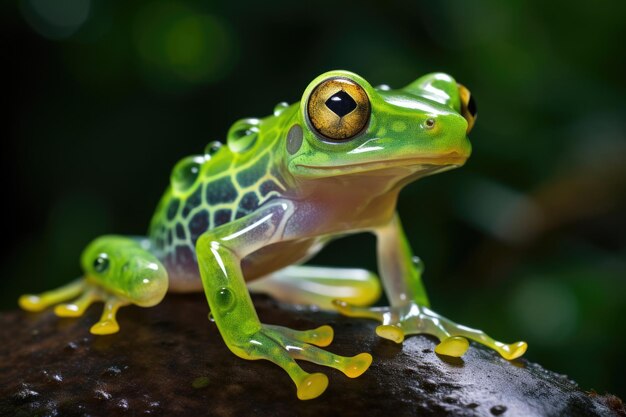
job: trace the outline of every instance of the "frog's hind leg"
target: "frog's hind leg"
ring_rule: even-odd
[[[291,266],[278,271],[266,277],[248,283],[248,288],[254,292],[265,293],[281,301],[293,304],[315,305],[326,310],[336,310],[332,300],[339,299],[356,306],[365,306],[370,305],[377,301],[381,294],[381,286],[380,281],[374,273],[363,269],[349,268],[339,268],[312,266]]]
[[[85,276],[62,287],[36,295],[23,295],[19,300],[19,305],[24,309],[30,311],[39,311],[56,304],[54,311],[58,317],[81,317],[92,303],[100,301],[105,302],[101,319],[91,327],[90,332],[97,335],[112,334],[120,330],[115,316],[120,307],[131,304],[147,307],[158,304],[163,298],[168,289],[168,275],[161,263],[136,240],[117,236],[105,236],[95,240],[84,250],[81,261]]]

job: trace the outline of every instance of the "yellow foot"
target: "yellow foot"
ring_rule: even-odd
[[[352,357],[345,357],[331,353],[316,346],[327,346],[332,340],[333,335],[331,326],[322,326],[316,329],[305,331],[299,331],[279,326],[263,325],[261,329],[250,337],[235,343],[227,343],[230,349],[239,356],[248,359],[266,359],[282,367],[289,375],[296,385],[298,399],[305,400],[316,398],[324,392],[328,385],[328,377],[321,373],[308,374],[297,364],[295,360],[303,360],[338,369],[350,378],[355,378],[363,374],[370,367],[373,357],[367,353],[362,353]]]
[[[55,305],[54,312],[59,317],[81,317],[92,303],[99,301],[104,301],[105,303],[100,321],[91,327],[90,332],[93,334],[102,335],[115,333],[119,330],[119,326],[116,320],[116,313],[120,307],[129,303],[121,300],[114,296],[107,293],[99,287],[90,283],[84,279],[80,279],[57,289],[40,294],[31,294],[23,295],[19,298],[18,302],[21,308],[28,311],[35,312],[41,311],[46,308]],[[63,302],[74,299],[75,300],[65,303]]]
[[[376,332],[379,336],[393,341],[400,344],[407,335],[418,334],[429,334],[438,338],[440,342],[435,349],[436,353],[447,356],[460,357],[466,352],[469,346],[468,338],[495,350],[505,359],[512,360],[522,356],[527,350],[526,342],[518,342],[511,344],[506,344],[493,339],[481,331],[457,324],[427,308],[412,302],[404,306],[367,308],[353,306],[341,300],[335,300],[334,305],[339,312],[347,316],[373,319],[379,321],[383,324],[377,327]]]

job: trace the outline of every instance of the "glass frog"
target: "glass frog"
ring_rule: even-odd
[[[523,355],[527,343],[504,344],[479,331],[453,322],[432,311],[422,281],[422,266],[413,255],[395,209],[400,189],[417,179],[464,165],[472,150],[467,136],[476,120],[476,107],[468,89],[443,72],[424,75],[403,88],[373,87],[359,75],[345,71],[330,71],[312,80],[298,103],[280,103],[268,118],[239,120],[229,130],[226,144],[211,142],[203,154],[187,157],[176,165],[171,175],[171,183],[154,212],[147,239],[103,235],[86,247],[80,260],[85,275],[68,285],[39,295],[23,295],[18,302],[25,310],[38,311],[55,304],[56,315],[79,317],[93,301],[105,301],[102,319],[91,328],[93,334],[110,334],[120,330],[115,315],[120,307],[131,304],[148,307],[158,304],[168,292],[204,291],[215,323],[230,351],[244,359],[266,359],[282,367],[296,384],[298,399],[317,398],[329,384],[325,373],[306,373],[295,361],[304,360],[338,369],[350,377],[357,377],[368,369],[373,357],[365,352],[346,358],[322,349],[332,343],[333,331],[329,325],[310,330],[296,330],[260,322],[248,291],[261,291],[286,302],[312,304],[347,315],[381,321],[375,333],[400,344],[407,335],[430,334],[441,340],[435,350],[441,355],[460,356],[469,348],[468,338],[490,347],[509,360]],[[373,232],[377,238],[377,254],[380,278],[366,270],[300,266],[332,239],[358,232]],[[381,281],[390,306],[370,307],[381,296]]]

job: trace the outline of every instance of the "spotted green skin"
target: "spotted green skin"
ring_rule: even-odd
[[[163,261],[171,276],[183,282],[197,280],[199,276],[195,247],[197,240],[203,233],[254,212],[259,206],[286,193],[289,186],[285,179],[284,167],[280,160],[279,140],[298,107],[293,105],[283,109],[281,114],[250,123],[244,120],[235,125],[231,131],[230,147],[214,142],[208,145],[205,154],[185,158],[176,165],[171,175],[171,183],[158,205],[151,222],[149,236],[155,254]],[[239,138],[237,132],[251,128],[261,128],[261,132]],[[242,142],[250,141],[245,147],[241,148]]]
[[[459,114],[461,106],[456,83],[450,76],[438,73],[422,77],[403,89],[397,90],[374,89],[362,78],[349,72],[335,71],[322,75],[313,81],[303,95],[303,101],[289,106],[283,103],[274,114],[262,119],[245,119],[236,123],[229,132],[227,146],[207,150],[203,155],[190,156],[178,162],[171,175],[171,184],[159,203],[151,222],[149,236],[154,253],[163,261],[170,275],[183,282],[193,281],[199,276],[195,246],[198,239],[203,233],[254,212],[260,206],[276,198],[283,197],[291,199],[301,198],[307,188],[302,184],[321,177],[348,174],[350,169],[342,170],[341,165],[365,164],[394,158],[398,155],[419,153],[433,155],[457,152],[465,158],[471,152],[471,146],[464,133],[468,123]],[[331,144],[321,141],[309,124],[304,108],[304,99],[319,82],[333,76],[344,76],[357,80],[369,93],[373,109],[368,129],[355,140]],[[425,111],[416,121],[419,108],[411,107],[419,100],[426,102],[430,112],[447,117],[446,123],[456,130],[457,135],[443,134],[426,136],[416,143],[415,132],[408,127],[424,121],[428,115]],[[295,156],[285,150],[288,131],[294,124],[303,127],[305,139]],[[365,144],[373,140],[377,141],[375,152],[349,153],[356,143]],[[295,163],[338,168],[322,173],[301,168]],[[424,85],[435,85],[438,90],[424,91]],[[441,171],[461,164],[439,166]],[[255,131],[249,135],[242,133],[249,129]],[[350,230],[335,230],[340,234]],[[410,137],[411,141],[402,141],[406,137]]]
[[[503,344],[481,332],[455,323],[432,311],[422,281],[422,263],[416,262],[395,209],[401,188],[417,179],[464,165],[472,150],[467,135],[475,119],[468,103],[469,92],[448,75],[440,73],[427,74],[402,88],[372,87],[364,78],[346,71],[332,71],[315,78],[305,90],[299,103],[277,105],[273,114],[262,119],[243,119],[231,126],[225,145],[209,144],[203,154],[184,158],[173,168],[170,184],[153,215],[147,240],[108,235],[95,240],[82,255],[84,278],[48,293],[22,296],[20,306],[33,312],[82,294],[76,301],[56,307],[57,315],[80,316],[94,299],[106,301],[102,319],[90,330],[97,334],[109,334],[119,330],[114,314],[118,308],[131,303],[146,307],[159,303],[167,291],[204,291],[214,321],[228,348],[243,359],[266,359],[282,367],[295,383],[299,399],[312,399],[322,394],[329,382],[324,373],[306,373],[294,360],[305,360],[335,368],[352,378],[363,374],[373,359],[367,352],[348,358],[321,350],[333,340],[330,326],[301,331],[261,323],[252,304],[248,288],[270,293],[279,299],[334,308],[345,315],[379,320],[376,334],[399,343],[408,335],[426,333],[441,340],[435,349],[441,355],[461,356],[468,349],[470,338],[494,349],[507,359],[514,359],[526,351],[526,343]],[[309,97],[319,84],[339,77],[361,87],[372,109],[362,130],[346,140],[332,140],[320,134],[307,114]],[[357,232],[370,232],[376,235],[379,272],[390,306],[369,308],[381,293],[377,276],[365,270],[294,266],[304,262],[334,238]],[[331,124],[344,117],[337,114],[329,119]]]

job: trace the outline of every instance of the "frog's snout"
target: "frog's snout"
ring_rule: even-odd
[[[466,87],[461,84],[457,84],[460,98],[461,102],[461,113],[463,117],[467,120],[467,127],[466,134],[469,134],[473,127],[475,123],[477,116],[477,108],[476,103],[470,91]]]

